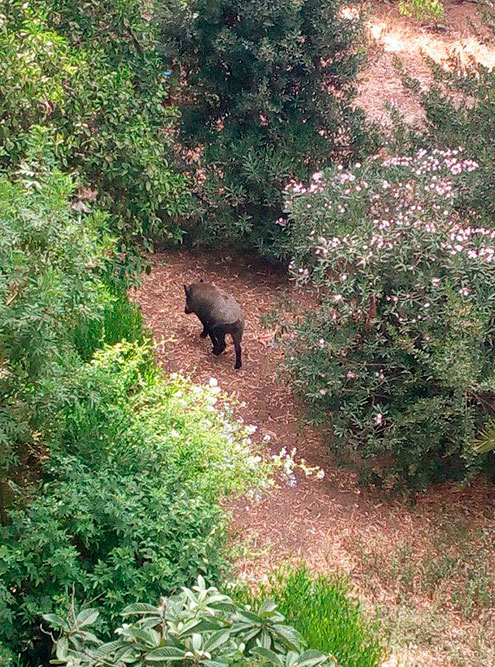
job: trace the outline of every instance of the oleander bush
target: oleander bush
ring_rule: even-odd
[[[219,389],[213,381],[207,386],[193,385],[179,376],[164,380],[154,365],[149,348],[121,342],[96,353],[92,361],[80,366],[66,390],[66,403],[59,409],[50,447],[51,454],[40,468],[37,493],[8,513],[7,520],[0,528],[0,642],[25,663],[39,664],[47,659],[50,638],[39,630],[41,613],[65,613],[72,602],[78,606],[90,603],[100,611],[97,629],[105,638],[124,605],[141,600],[153,600],[195,580],[199,571],[218,582],[228,561],[225,550],[227,521],[219,502],[225,497],[268,484],[267,467],[252,450],[248,428],[232,419],[228,409],[219,406]]]
[[[490,224],[495,215],[495,205],[493,194],[495,186],[495,102],[492,96],[495,83],[495,73],[492,69],[472,60],[463,63],[459,57],[452,56],[442,68],[431,60],[427,61],[430,66],[434,80],[432,87],[421,93],[420,97],[426,116],[426,126],[420,133],[419,141],[424,145],[439,145],[453,149],[462,145],[469,154],[475,156],[478,167],[464,183],[456,204],[466,212],[474,210]],[[495,37],[495,6],[493,2],[484,2],[479,5],[483,26]],[[405,82],[414,89],[420,90],[414,80],[409,78]]]
[[[396,488],[422,489],[436,480],[471,478],[489,458],[474,455],[473,442],[495,407],[494,340],[495,230],[473,211],[469,217],[456,205],[478,164],[460,149],[434,150],[403,157],[372,158],[347,170],[332,169],[315,175],[308,186],[292,182],[287,191],[287,208],[291,215],[287,228],[287,246],[293,254],[292,275],[301,283],[311,282],[319,292],[319,307],[307,315],[286,340],[285,366],[297,391],[307,400],[317,421],[332,424],[335,450],[357,462],[364,480]]]
[[[187,3],[176,3],[163,11],[162,25],[164,50],[175,65],[181,103],[180,140],[190,167],[197,166],[194,179],[197,198],[197,214],[190,228],[191,240],[217,246],[228,243],[253,245],[265,252],[280,253],[277,244],[281,229],[275,224],[283,209],[283,187],[290,177],[305,178],[317,167],[335,158],[344,159],[363,150],[370,140],[362,111],[351,109],[357,71],[364,52],[362,26],[358,9],[339,0],[294,2],[286,0],[224,1],[193,0]]]

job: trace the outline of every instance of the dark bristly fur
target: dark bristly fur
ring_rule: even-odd
[[[234,343],[236,358],[235,369],[242,368],[242,354],[241,343],[245,322],[244,315],[239,305],[234,298],[216,287],[203,282],[184,285],[186,297],[185,314],[195,313],[203,325],[203,330],[200,335],[203,339],[209,335],[213,345],[213,353],[219,356],[226,348],[225,338],[226,334],[231,334]]]

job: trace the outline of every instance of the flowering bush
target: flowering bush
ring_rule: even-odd
[[[337,448],[372,460],[361,470],[366,478],[391,485],[406,484],[414,489],[450,476],[464,478],[477,470],[481,460],[473,455],[472,439],[495,408],[494,339],[495,265],[495,230],[460,215],[456,209],[456,191],[477,165],[459,149],[422,151],[410,157],[373,158],[346,171],[338,168],[314,175],[309,187],[292,182],[287,189],[289,219],[287,245],[293,256],[290,269],[296,281],[313,283],[318,289],[320,304],[286,341],[285,364],[298,391],[310,402],[317,420],[332,420]]]
[[[466,181],[459,197],[459,205],[465,210],[474,209],[489,219],[495,217],[495,199],[493,195],[495,187],[495,99],[493,92],[495,85],[495,69],[485,66],[473,59],[465,61],[454,54],[442,66],[429,59],[434,82],[430,89],[422,93],[420,97],[426,116],[426,125],[420,140],[429,145],[441,145],[452,149],[461,143],[470,154],[475,155],[479,166]],[[492,42],[495,37],[495,3],[491,0],[487,0],[479,5],[484,30],[490,30]],[[421,89],[416,82],[409,80],[410,86],[417,91]]]

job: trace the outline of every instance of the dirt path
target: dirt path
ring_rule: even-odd
[[[253,259],[221,259],[185,252],[154,256],[152,272],[146,277],[136,297],[158,344],[158,356],[166,372],[183,371],[197,382],[207,382],[211,376],[239,402],[238,412],[246,422],[259,426],[259,438],[269,434],[271,452],[293,447],[312,465],[320,465],[326,473],[322,481],[298,475],[297,486],[280,488],[257,504],[239,503],[234,509],[234,532],[247,548],[239,554],[238,567],[240,575],[253,582],[284,559],[302,558],[322,572],[344,572],[350,576],[361,599],[372,609],[378,608],[392,634],[392,644],[407,644],[396,648],[391,664],[414,665],[495,665],[495,620],[492,608],[465,615],[451,602],[450,581],[457,571],[461,573],[490,551],[479,544],[480,535],[495,539],[494,500],[490,489],[480,485],[473,489],[442,487],[421,498],[414,509],[370,491],[357,489],[352,474],[336,467],[332,460],[328,440],[305,424],[303,408],[285,384],[276,382],[277,355],[271,345],[272,332],[263,328],[260,322],[278,300],[297,308],[308,300],[308,294],[291,286],[278,271]],[[202,278],[232,292],[249,315],[244,342],[244,366],[235,372],[232,344],[219,359],[211,354],[209,342],[199,338],[201,327],[196,317],[184,315],[183,284]],[[450,569],[426,591],[421,583],[429,567],[441,569],[446,549],[450,555]],[[468,553],[457,553],[460,538],[469,545]],[[454,661],[452,655],[462,656]]]

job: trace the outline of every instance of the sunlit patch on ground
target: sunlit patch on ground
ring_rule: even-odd
[[[438,63],[446,66],[449,56],[455,55],[463,65],[472,59],[488,68],[495,67],[495,44],[484,43],[484,38],[489,36],[486,30],[481,30],[479,36],[473,34],[470,22],[480,25],[475,4],[467,4],[446,6],[445,21],[446,30],[438,32],[416,20],[399,15],[396,8],[388,6],[377,6],[374,14],[368,22],[368,33],[370,41],[369,63],[361,75],[357,104],[365,109],[370,118],[383,123],[387,123],[388,113],[384,107],[385,103],[394,104],[401,110],[407,122],[416,122],[422,119],[423,113],[418,101],[413,95],[404,89],[394,65],[395,58],[399,58],[408,73],[417,78],[425,88],[432,80],[431,73],[424,59],[424,55]]]

